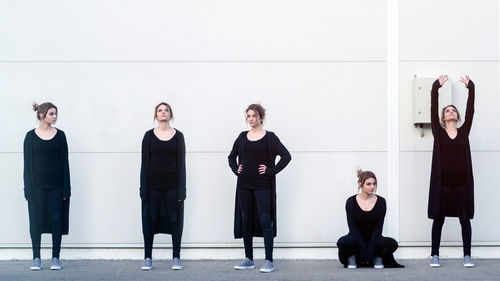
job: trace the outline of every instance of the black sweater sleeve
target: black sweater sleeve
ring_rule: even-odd
[[[465,120],[463,124],[460,129],[463,130],[466,135],[469,135],[471,129],[473,118],[474,113],[475,93],[475,86],[471,79],[470,81],[469,79],[468,87],[467,85],[469,91],[468,92],[467,106],[466,109]]]
[[[149,149],[148,142],[149,138],[148,135],[149,131],[145,133],[145,134],[142,141],[141,158],[140,182],[140,197],[143,201],[147,201],[148,195],[147,183],[146,172],[146,167],[148,159]]]
[[[439,88],[441,88],[441,86],[439,80],[437,80],[433,83],[431,93],[431,123],[432,133],[435,139],[439,134],[440,130],[442,130],[442,128],[439,121],[439,104],[438,106],[439,98]]]
[[[274,167],[270,167],[266,168],[266,174],[272,176],[276,175],[278,173],[286,167],[291,160],[291,156],[289,152],[286,147],[282,144],[278,137],[273,133],[271,134],[272,138],[273,146],[275,149],[275,153],[280,156],[280,160],[279,161]]]
[[[24,194],[25,198],[28,202],[32,200],[32,192],[33,188],[31,180],[31,164],[32,159],[31,142],[30,132],[28,132],[25,137],[23,147],[24,167],[23,171],[24,187]]]
[[[229,166],[235,175],[238,176],[238,164],[236,159],[237,159],[239,151],[240,140],[243,133],[245,132],[242,132],[235,141],[233,145],[232,149],[228,157],[228,160]]]
[[[179,134],[178,139],[178,194],[178,200],[185,200],[186,198],[186,161],[185,163],[186,153],[184,137],[182,133],[178,131]]]
[[[70,198],[71,194],[70,175],[69,164],[68,147],[66,138],[65,134],[61,130],[61,155],[62,159],[63,177],[63,198]]]

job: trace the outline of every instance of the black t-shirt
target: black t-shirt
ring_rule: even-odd
[[[33,172],[35,184],[36,187],[42,189],[49,189],[62,188],[63,182],[63,170],[61,166],[61,150],[58,132],[51,140],[44,140],[35,134],[33,145]]]
[[[258,189],[269,189],[271,184],[270,177],[264,174],[262,175],[259,174],[259,165],[263,164],[269,166],[266,162],[266,156],[268,153],[268,138],[266,133],[262,138],[256,141],[250,141],[246,136],[243,140],[242,149],[239,156],[241,160],[242,170],[238,177],[237,187],[240,188],[253,190]]]
[[[178,157],[177,132],[169,141],[162,141],[153,132],[152,134],[150,150],[150,165],[149,182],[151,187],[157,189],[170,189],[178,187],[178,170],[177,163]]]
[[[354,199],[355,202],[352,216],[353,220],[357,227],[363,239],[367,243],[369,243],[371,237],[376,228],[378,223],[381,218],[383,218],[383,214],[379,202],[381,198],[377,198],[377,201],[374,206],[370,211],[366,211],[362,210],[357,201],[355,197]]]
[[[453,186],[466,185],[466,144],[464,139],[458,134],[454,139],[451,139],[446,132],[441,139],[441,162],[442,180],[442,184],[446,186]]]

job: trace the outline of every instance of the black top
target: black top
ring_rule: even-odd
[[[466,185],[466,144],[463,138],[457,136],[452,140],[447,133],[441,139],[441,159],[444,161],[441,167],[442,175],[442,185],[447,186],[461,186]]]
[[[61,159],[59,138],[57,137],[58,131],[57,131],[55,136],[49,140],[42,140],[35,132],[35,137],[33,140],[33,164],[34,180],[36,184],[36,188],[43,189],[51,189],[62,188],[63,182],[63,171],[60,159]]]
[[[260,189],[270,189],[270,176],[265,174],[261,175],[258,170],[260,165],[262,164],[266,165],[266,157],[268,153],[267,132],[262,138],[256,141],[250,141],[246,136],[243,140],[242,149],[240,153],[242,169],[238,177],[237,188],[253,190]]]
[[[157,189],[170,189],[177,188],[178,180],[178,173],[177,169],[178,155],[177,132],[174,135],[169,141],[161,141],[154,133],[151,139],[150,162],[150,168],[149,172],[150,180],[150,187]]]
[[[449,164],[448,159],[441,159],[441,147],[442,139],[447,138],[447,133],[439,121],[439,108],[438,101],[439,89],[441,86],[437,79],[432,85],[431,98],[431,126],[434,139],[433,148],[431,173],[429,189],[428,216],[431,219],[436,219],[441,217],[442,208],[441,206],[443,202],[442,193],[443,180],[442,169],[443,164]],[[464,122],[462,126],[458,129],[458,133],[456,138],[461,138],[465,145],[464,149],[465,155],[466,197],[465,208],[469,219],[472,219],[474,215],[474,185],[471,154],[470,149],[470,145],[468,137],[472,126],[474,112],[475,86],[471,79],[468,84],[468,96]]]
[[[359,262],[369,262],[373,260],[374,256],[375,247],[377,240],[381,238],[386,210],[386,202],[384,198],[377,195],[377,201],[373,209],[368,212],[362,211],[356,201],[356,194],[347,199],[345,208],[346,210],[347,221],[349,230],[349,235],[355,239],[360,247]]]
[[[361,235],[365,243],[369,243],[371,237],[377,226],[380,219],[384,217],[385,211],[386,210],[382,210],[381,205],[379,202],[380,200],[378,198],[375,204],[371,210],[367,211],[362,210],[358,203],[356,199],[353,201],[355,202],[353,211],[352,216],[354,222],[358,228]]]

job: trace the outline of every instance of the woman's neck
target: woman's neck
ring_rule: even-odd
[[[161,122],[159,122],[157,129],[161,131],[166,131],[170,129],[171,129],[171,127],[169,123],[170,122],[163,121]]]
[[[452,132],[457,130],[457,122],[455,121],[448,121],[445,123],[445,127],[447,131],[451,131]]]
[[[40,122],[38,129],[42,131],[48,131],[52,129],[52,128],[51,124],[50,124],[46,122]]]
[[[257,127],[253,127],[249,130],[253,133],[256,133],[261,132],[265,129],[262,128],[262,126],[255,126]]]
[[[373,194],[368,194],[364,192],[362,192],[358,194],[360,199],[364,200],[368,200],[374,197],[375,196],[374,192]]]

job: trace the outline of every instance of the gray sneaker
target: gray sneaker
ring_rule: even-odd
[[[143,265],[141,267],[142,270],[151,270],[152,268],[152,259],[150,258],[145,258],[144,261]]]
[[[52,263],[50,269],[53,270],[58,270],[62,269],[61,264],[59,258],[55,257],[52,258]]]
[[[348,257],[348,264],[347,268],[349,269],[353,269],[357,268],[356,260],[356,256],[353,255]]]
[[[471,257],[469,255],[465,255],[467,256],[464,256],[463,264],[465,268],[471,268],[475,267],[475,265],[472,261]]]
[[[40,258],[35,258],[34,257],[33,262],[30,268],[32,270],[41,270],[41,262]]]
[[[383,259],[382,258],[377,256],[376,258],[375,256],[374,263],[374,268],[379,269],[383,269],[384,267],[383,263]]]
[[[173,258],[172,263],[172,269],[175,270],[181,270],[183,269],[181,261],[179,258]]]
[[[272,262],[268,260],[265,260],[264,265],[260,268],[260,272],[266,273],[270,273],[274,271],[274,267]]]
[[[242,261],[237,265],[233,267],[238,270],[250,269],[254,269],[255,267],[255,265],[253,261],[247,258],[246,258]]]
[[[437,255],[433,255],[431,258],[430,267],[440,267],[439,256]]]

